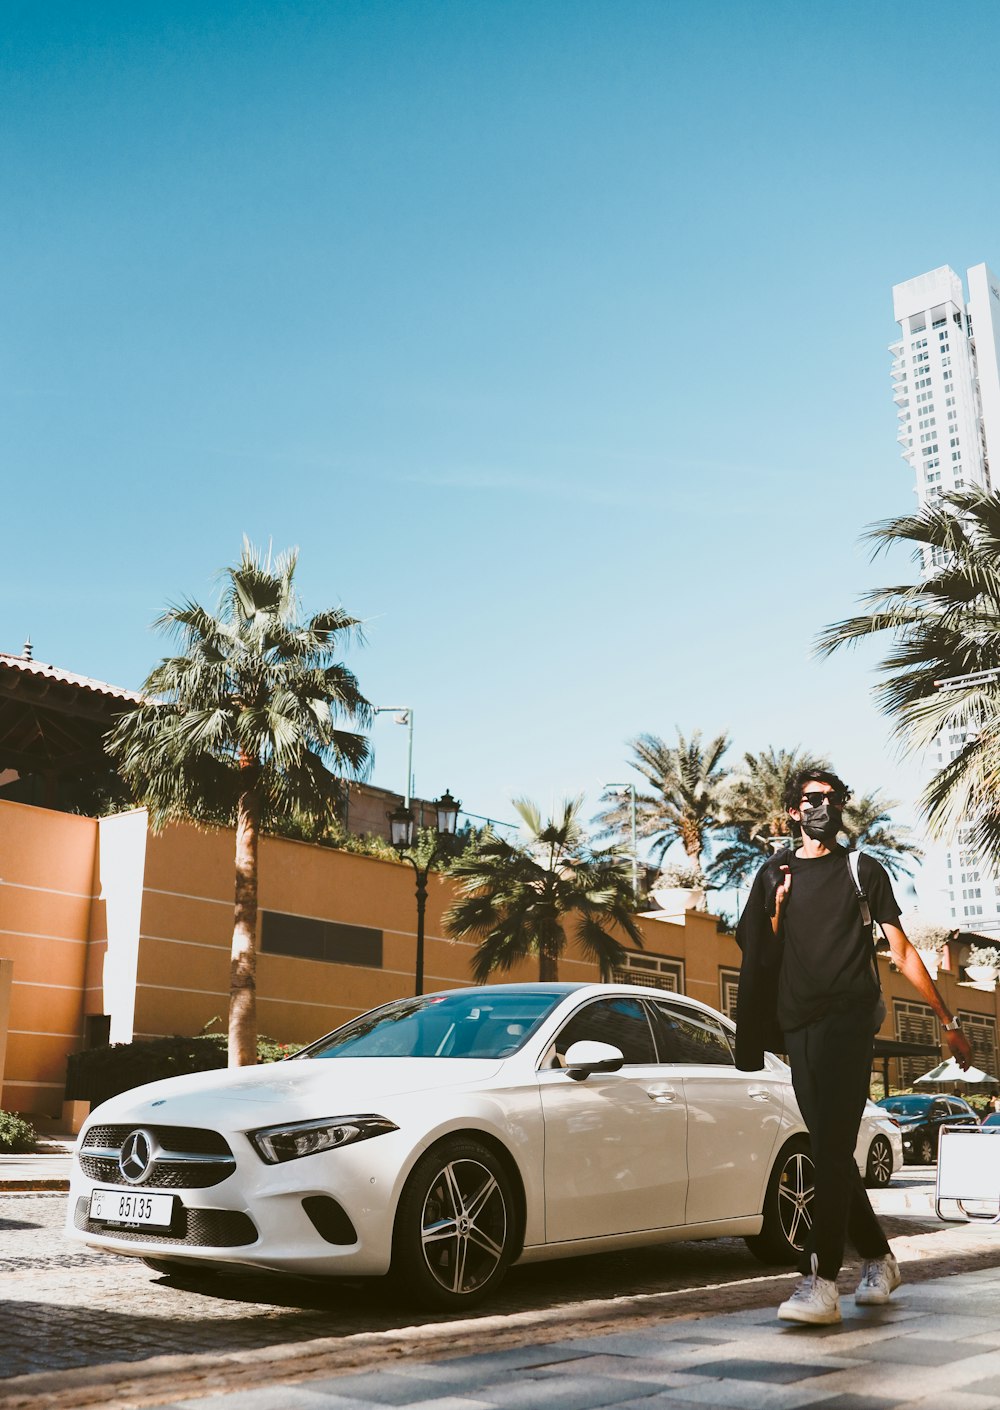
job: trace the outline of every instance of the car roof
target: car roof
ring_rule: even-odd
[[[458,986],[443,990],[438,990],[423,997],[439,997],[466,994],[528,994],[547,993],[562,996],[593,986],[583,982],[561,982],[539,981],[534,983],[529,982]]]

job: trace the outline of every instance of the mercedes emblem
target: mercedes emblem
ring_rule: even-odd
[[[154,1152],[154,1138],[145,1130],[137,1129],[129,1133],[122,1145],[118,1157],[118,1165],[123,1178],[129,1183],[135,1184],[144,1181],[152,1165]]]

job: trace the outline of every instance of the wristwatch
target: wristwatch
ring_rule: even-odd
[[[949,1022],[942,1025],[943,1032],[953,1032],[961,1030],[961,1022],[958,1016],[954,1016]]]

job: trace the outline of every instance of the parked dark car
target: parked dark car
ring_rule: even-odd
[[[898,1121],[902,1134],[904,1163],[932,1164],[937,1158],[939,1134],[943,1126],[979,1126],[979,1121],[974,1111],[964,1099],[956,1096],[940,1096],[917,1094],[904,1094],[883,1099],[878,1104]]]

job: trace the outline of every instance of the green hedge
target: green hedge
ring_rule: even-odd
[[[227,1067],[227,1042],[225,1034],[201,1034],[191,1037],[177,1035],[98,1047],[71,1055],[68,1061],[65,1099],[88,1101],[95,1106],[122,1092],[169,1077]],[[280,1044],[275,1040],[261,1035],[257,1045],[258,1062],[271,1062],[291,1055],[299,1050],[297,1045]]]

